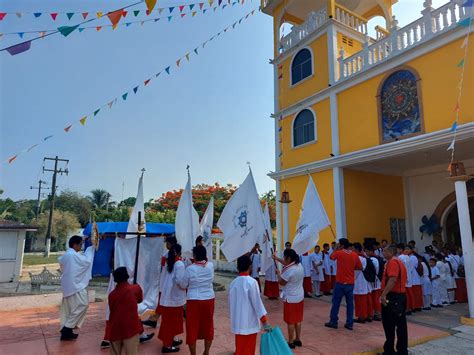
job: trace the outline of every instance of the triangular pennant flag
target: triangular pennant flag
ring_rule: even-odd
[[[195,17],[197,13],[198,12],[194,11],[192,13],[192,17]]]
[[[282,127],[279,127],[279,132],[281,132],[282,131]]]
[[[8,13],[0,12],[0,21],[4,19],[7,14]]]
[[[122,15],[125,19],[126,15],[127,17],[128,11],[122,10]]]
[[[80,120],[79,120],[82,126],[83,125],[84,126],[86,122],[87,118],[87,116],[82,117]]]
[[[107,104],[110,110],[111,107],[112,109],[112,106],[114,102],[115,101],[111,101]]]
[[[112,25],[112,29],[115,30],[118,26],[118,24],[114,24],[116,25]]]
[[[138,90],[139,87],[137,86],[133,88],[134,93],[136,94]]]
[[[170,12],[171,14],[174,9],[174,7],[169,7],[168,10],[169,8],[169,14]]]
[[[151,13],[151,11],[147,10],[146,9],[146,14],[148,17]]]
[[[214,2],[214,0],[208,0],[210,8],[211,6],[212,8],[212,6]]]
[[[185,6],[184,5],[180,5],[179,8],[180,12],[182,12]]]
[[[100,109],[100,108],[96,110],[95,110],[93,114],[95,116],[99,113]]]
[[[199,2],[199,7],[201,11],[202,9],[204,5],[205,4],[201,2],[200,4]]]
[[[43,14],[40,12],[38,13],[34,13],[34,17],[37,18],[38,18]]]
[[[186,14],[187,13],[182,13],[181,16],[181,18],[184,18]]]
[[[126,26],[127,27],[128,27],[132,24],[129,22],[125,24]]]
[[[451,128],[451,132],[455,132],[456,131],[458,126],[457,122],[454,122]]]
[[[168,73],[166,74],[170,74],[170,67],[169,65],[166,69],[165,67],[165,71]]]
[[[188,62],[189,60],[189,55],[191,54],[187,53],[185,56],[187,60]]]
[[[227,32],[228,28],[226,28],[225,27],[224,32]]]
[[[198,48],[195,48],[194,51],[197,56],[198,54]]]
[[[189,7],[190,11],[194,8],[195,4],[190,4]]]
[[[51,13],[50,15],[54,21],[56,20],[58,13]]]
[[[102,26],[97,26],[96,29],[96,31],[100,31],[102,28]]]
[[[463,58],[457,65],[457,67],[461,68],[464,67],[465,60]]]
[[[66,14],[69,20],[71,20],[72,16],[73,18],[74,13],[68,13]]]
[[[251,13],[251,15],[253,15],[255,11],[254,9]]]
[[[118,10],[108,13],[107,16],[111,22],[111,23],[113,26],[117,25],[121,18],[123,14],[123,10],[121,9],[119,10]]]
[[[50,136],[46,136],[43,140],[44,141],[46,141],[52,138],[54,136],[52,135],[48,135]]]
[[[176,62],[177,67],[179,67],[181,59],[178,59]]]
[[[237,23],[233,23],[232,26],[232,27],[234,30]]]
[[[141,21],[140,25],[141,24],[142,27],[144,25],[145,21]]]
[[[35,144],[33,145],[27,149],[27,152],[29,152],[33,149],[39,145],[37,144]]]
[[[222,0],[218,0],[218,5],[219,7],[222,3]]]
[[[62,26],[58,28],[58,30],[62,35],[66,37],[76,30],[79,26],[80,25],[76,25],[74,26]]]
[[[152,79],[148,79],[144,81],[144,85],[147,86],[151,80]]]
[[[40,33],[40,37],[43,38],[46,34],[46,32],[45,31],[41,31]]]
[[[250,15],[251,14],[247,14],[245,17],[245,19],[249,19],[248,18]]]
[[[103,16],[103,12],[97,12],[97,18],[101,18]]]
[[[22,17],[22,13],[21,12],[17,12],[16,15],[19,19],[20,18]]]
[[[122,95],[122,99],[125,101],[127,99],[128,93],[126,93]]]
[[[149,12],[153,11],[154,8],[157,2],[157,0],[145,0],[146,5]]]
[[[215,13],[218,7],[214,7],[213,10]]]
[[[72,124],[64,128],[64,130],[66,133],[69,132],[73,125]]]
[[[8,163],[11,164],[17,157],[17,155],[14,156],[8,159]]]
[[[170,22],[172,18],[172,16],[168,16],[168,21]]]
[[[82,16],[84,20],[87,18],[88,14],[88,12],[84,12],[83,14],[82,12]]]
[[[83,32],[85,28],[78,28],[79,33],[80,32]]]
[[[222,8],[223,9],[225,9],[227,5],[228,4],[224,4]]]
[[[18,34],[20,38],[23,38],[24,34],[24,32],[18,32],[20,33],[16,33]]]
[[[135,17],[138,16],[138,15],[140,11],[141,10],[134,10],[133,12]]]
[[[204,9],[203,12],[203,14],[205,14],[207,10],[208,9]]]
[[[5,49],[9,54],[13,56],[24,52],[30,49],[31,47],[31,41],[27,41],[9,47]]]
[[[455,148],[455,139],[453,139],[451,143],[447,149],[447,151],[454,150]]]
[[[242,21],[242,20],[241,18],[238,22],[240,25]]]
[[[160,76],[159,75],[162,73],[160,72],[155,75],[156,78]]]
[[[464,39],[462,44],[461,47],[463,50],[467,45],[469,40],[469,36],[466,36]]]
[[[164,8],[159,8],[158,11],[159,14],[161,15],[161,14],[164,10]]]

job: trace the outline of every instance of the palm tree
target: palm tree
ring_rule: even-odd
[[[111,201],[110,202],[111,194],[105,190],[101,189],[95,189],[91,191],[91,195],[87,197],[89,200],[93,205],[95,209],[108,209],[108,207],[116,203]]]

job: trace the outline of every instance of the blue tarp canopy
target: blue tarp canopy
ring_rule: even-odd
[[[97,222],[98,229],[100,235],[109,234],[106,238],[100,238],[99,248],[95,253],[92,271],[92,276],[109,276],[113,268],[113,260],[115,240],[115,233],[119,234],[127,231],[128,222]],[[173,224],[151,223],[146,223],[146,229],[148,233],[168,235],[175,233],[175,228]],[[83,231],[83,235],[90,236],[92,226],[90,222]],[[86,247],[91,244],[90,240],[86,240]]]

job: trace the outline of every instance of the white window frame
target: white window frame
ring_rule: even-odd
[[[292,149],[296,149],[307,146],[308,145],[313,144],[317,142],[317,116],[314,110],[310,107],[301,110],[296,113],[293,118],[291,126],[291,135]],[[294,141],[294,125],[297,117],[303,110],[308,110],[313,114],[314,122],[314,139],[312,140],[299,145],[295,146]]]

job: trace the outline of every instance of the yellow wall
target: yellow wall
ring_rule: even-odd
[[[290,241],[293,240],[305,191],[308,183],[308,175],[285,179],[281,181],[281,190],[289,192],[292,201],[289,206],[289,233]],[[332,170],[328,170],[321,172],[312,174],[313,179],[316,186],[322,202],[326,210],[334,230],[336,230],[334,207],[333,181]],[[322,243],[334,241],[330,228],[327,228],[320,233],[320,239],[318,244],[322,245]],[[282,232],[284,222],[282,217]]]
[[[405,64],[416,70],[420,77],[421,92],[419,93],[420,103],[423,114],[423,120],[426,133],[448,128],[453,124],[454,116],[453,110],[456,104],[458,92],[457,88],[460,78],[461,69],[456,66],[464,56],[461,47],[462,39],[461,39]],[[379,119],[377,101],[378,88],[385,74],[369,80],[338,94],[338,107],[341,154],[370,147],[380,144],[379,131]],[[474,117],[474,104],[472,97],[474,90],[474,66],[472,62],[474,58],[474,46],[470,46],[468,60],[465,70],[459,125],[472,121]],[[471,35],[471,41],[474,40],[474,35]]]
[[[332,144],[331,141],[330,108],[329,98],[311,106],[316,116],[316,127],[317,125],[316,135],[317,141],[297,148],[292,148],[292,131],[293,122],[297,114],[295,114],[285,117],[281,122],[282,129],[281,134],[281,144],[280,144],[282,155],[280,158],[282,163],[281,168],[284,169],[319,160],[325,159],[330,157]]]
[[[384,239],[391,240],[389,218],[405,218],[403,183],[402,177],[377,174],[346,169],[344,169],[344,181],[346,212],[347,233],[350,241],[354,241],[363,242],[365,237],[374,237],[379,240]]]
[[[345,36],[348,40],[352,39],[353,45],[354,46],[350,46],[347,44],[343,43],[343,39],[344,35],[338,31],[337,36],[337,43],[338,41],[337,47],[339,51],[342,48],[344,48],[344,58],[346,58],[362,50],[362,43],[352,38],[347,36]],[[338,56],[339,58],[339,54],[338,52]]]
[[[282,68],[277,71],[283,74],[283,78],[278,80],[279,88],[279,104],[280,110],[303,99],[328,87],[329,79],[328,59],[327,36],[324,34],[311,43],[308,47],[311,48],[313,55],[313,76],[291,87],[291,62],[295,54],[287,58],[281,63]]]

